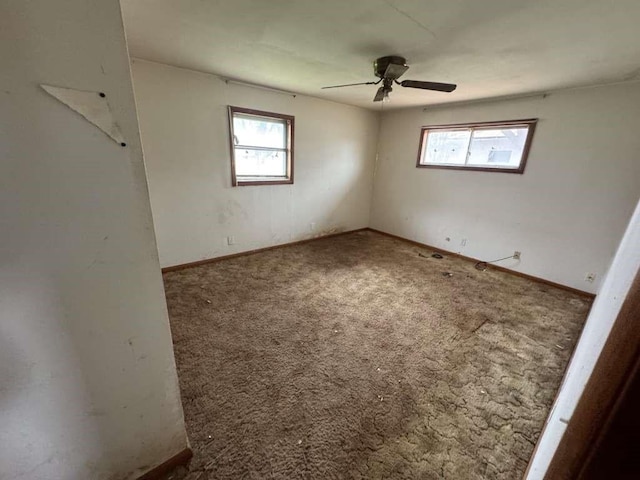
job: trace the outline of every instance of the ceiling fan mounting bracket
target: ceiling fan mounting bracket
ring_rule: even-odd
[[[391,65],[396,65],[408,68],[406,64],[406,58],[399,56],[387,56],[378,58],[374,62],[374,73],[377,77],[382,78],[390,78],[394,79],[398,78],[402,74],[395,76],[389,77],[389,74],[385,75],[390,64]]]

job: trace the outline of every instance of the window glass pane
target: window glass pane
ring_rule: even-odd
[[[287,149],[287,142],[286,137],[287,133],[286,120],[270,119],[234,114],[233,121],[234,144],[237,145]]]
[[[244,176],[255,177],[265,176],[274,177],[287,177],[287,153],[283,151],[257,150],[241,148],[235,148],[235,164],[236,176],[240,177]]]
[[[521,160],[528,131],[527,127],[514,126],[510,127],[474,130],[469,148],[470,152],[467,163],[468,165],[501,168],[518,168]]]
[[[441,131],[436,130],[427,132],[427,140],[423,157],[423,163],[428,164],[451,165],[464,165],[466,157],[470,134],[470,130],[457,130]]]

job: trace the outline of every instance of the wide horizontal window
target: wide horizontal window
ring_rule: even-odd
[[[421,139],[417,167],[461,169],[516,173],[523,173],[537,119],[524,120],[423,127],[421,131]]]
[[[232,170],[232,182],[233,186],[276,184],[293,184],[293,146],[294,116],[253,110],[229,106]]]

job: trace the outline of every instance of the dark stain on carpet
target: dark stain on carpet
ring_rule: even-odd
[[[164,278],[187,428],[195,456],[188,468],[171,475],[176,479],[516,479],[522,477],[592,302],[581,296],[501,272],[475,270],[472,263],[456,258],[432,259],[429,251],[371,232],[359,232],[236,258],[165,274]]]

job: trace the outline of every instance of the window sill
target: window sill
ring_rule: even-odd
[[[293,184],[293,178],[278,178],[270,179],[258,178],[254,179],[248,178],[241,178],[235,180],[234,186],[248,186],[271,185],[282,185]]]
[[[442,169],[455,170],[461,170],[491,172],[507,173],[518,174],[523,174],[524,170],[524,165],[522,165],[518,168],[482,167],[443,165],[417,164],[416,167],[419,168]]]

